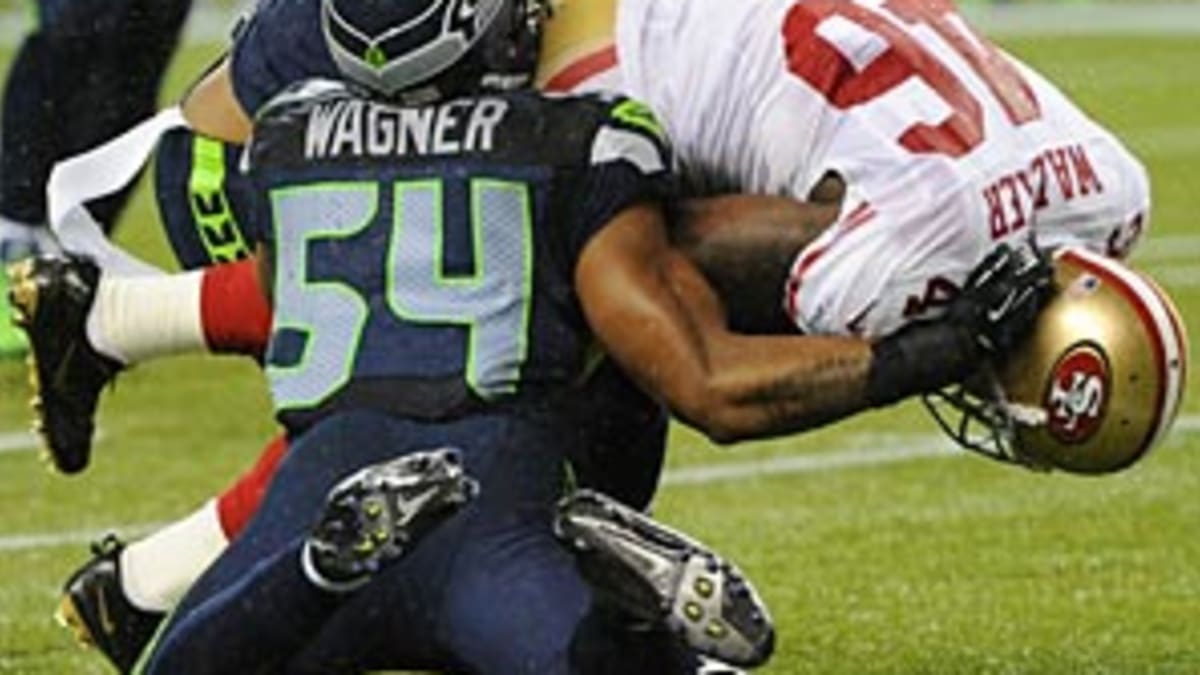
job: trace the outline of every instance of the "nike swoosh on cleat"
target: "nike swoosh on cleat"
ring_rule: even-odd
[[[403,524],[409,524],[414,517],[419,514],[424,507],[434,499],[438,492],[438,488],[432,487],[426,491],[403,503],[399,500],[395,502],[395,507],[397,514],[397,522]]]

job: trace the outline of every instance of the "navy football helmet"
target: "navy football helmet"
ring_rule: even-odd
[[[321,15],[323,33],[331,56],[344,77],[381,94],[408,102],[426,102],[480,90],[508,90],[530,85],[539,57],[542,20],[548,10],[544,0],[322,0]]]

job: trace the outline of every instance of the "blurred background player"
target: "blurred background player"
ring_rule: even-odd
[[[12,62],[3,93],[0,135],[0,263],[9,263],[40,250],[55,249],[46,227],[47,212],[45,190],[52,164],[108,140],[155,111],[159,86],[190,9],[191,0],[36,0],[35,24],[22,42]],[[129,196],[130,188],[92,205],[94,216],[110,230]],[[22,335],[12,327],[6,303],[0,309],[0,356],[24,350]],[[6,279],[0,279],[0,291],[7,285]]]

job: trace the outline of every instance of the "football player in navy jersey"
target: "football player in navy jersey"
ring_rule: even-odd
[[[391,107],[318,84],[269,108],[258,120],[250,162],[257,194],[275,231],[262,233],[272,254],[275,325],[267,366],[278,414],[294,441],[257,518],[186,597],[149,662],[148,672],[224,672],[250,670],[297,651],[305,638],[257,616],[270,604],[243,600],[285,582],[295,585],[309,528],[328,489],[358,467],[437,445],[460,447],[465,472],[479,481],[479,496],[434,531],[405,561],[342,611],[351,625],[377,607],[382,597],[392,609],[376,630],[369,625],[338,633],[357,636],[363,667],[431,667],[500,673],[587,672],[588,665],[574,661],[572,642],[590,607],[589,591],[550,531],[566,458],[561,441],[572,423],[557,405],[557,395],[582,374],[591,331],[577,295],[579,267],[589,247],[620,220],[633,235],[658,226],[649,207],[670,194],[669,161],[658,137],[644,127],[644,112],[628,101],[545,100],[530,92],[459,99],[417,107]],[[251,638],[241,650],[234,632]],[[664,672],[658,661],[641,672]],[[264,560],[283,561],[252,571]]]

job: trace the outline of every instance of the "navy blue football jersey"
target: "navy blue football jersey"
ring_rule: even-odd
[[[293,429],[338,408],[368,407],[422,419],[446,419],[496,402],[545,395],[580,377],[591,338],[573,289],[574,267],[587,240],[621,211],[642,200],[665,200],[673,189],[668,150],[657,122],[644,106],[622,97],[550,97],[531,91],[457,99],[419,107],[400,107],[370,99],[331,82],[309,82],[268,103],[256,123],[249,156],[260,222],[273,224],[263,236],[273,252],[275,320],[266,367],[280,418]]]

